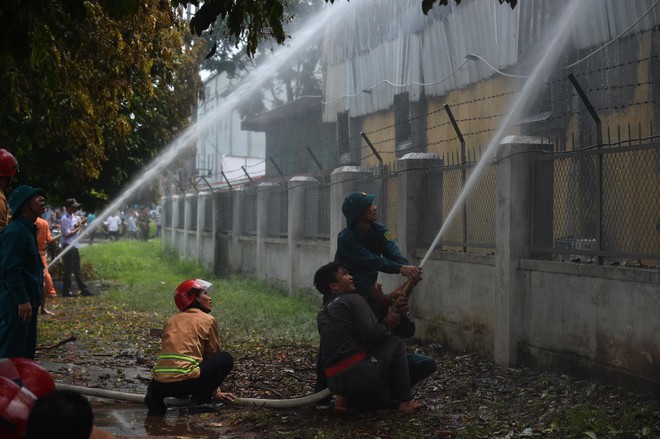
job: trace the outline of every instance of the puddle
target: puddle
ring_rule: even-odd
[[[219,438],[230,437],[225,435],[225,429],[222,423],[222,412],[207,414],[193,415],[189,414],[187,408],[169,408],[164,417],[147,416],[146,406],[134,403],[114,402],[92,398],[91,401],[94,414],[94,424],[99,428],[118,437],[180,438],[184,437],[191,438]]]

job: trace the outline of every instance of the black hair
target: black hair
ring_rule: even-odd
[[[71,390],[56,390],[41,397],[35,402],[28,419],[25,439],[89,439],[93,426],[93,413],[89,401],[83,396]]]
[[[324,297],[331,295],[329,284],[337,280],[337,274],[342,268],[346,269],[345,265],[339,261],[335,261],[327,264],[319,268],[316,272],[314,278],[314,285],[319,292],[324,295]]]

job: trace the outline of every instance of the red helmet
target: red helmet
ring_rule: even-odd
[[[31,409],[36,399],[17,384],[10,379],[5,377],[0,377],[0,437],[8,439],[23,438],[25,433],[28,419]]]
[[[196,297],[196,292],[199,290],[204,290],[208,292],[211,288],[213,284],[201,279],[191,279],[180,284],[175,291],[174,296],[174,300],[177,307],[180,311],[186,310],[194,301]]]
[[[10,153],[4,149],[0,149],[0,176],[4,176],[11,177],[15,176],[18,171],[18,163],[16,158]]]
[[[53,378],[47,370],[37,362],[31,359],[25,358],[2,358],[0,361],[0,377],[5,377],[24,387],[37,398],[49,393],[55,390],[55,384]]]

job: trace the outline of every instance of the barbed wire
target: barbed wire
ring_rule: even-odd
[[[274,155],[243,166],[248,170],[259,169],[263,167],[267,174],[278,170],[270,161],[275,161],[282,169],[296,169],[305,164],[311,164],[310,169],[314,169],[315,165],[311,157],[301,156],[297,150],[289,153]],[[448,120],[436,123],[422,129],[415,129],[418,121],[428,120],[430,116],[446,110],[443,106],[400,122],[382,126],[366,133],[370,137],[378,138],[381,132],[390,132],[405,123],[411,125],[411,136],[447,128],[451,125]],[[655,85],[652,79],[645,81],[636,81],[595,86],[587,89],[589,94],[599,94],[629,90],[639,87]],[[450,108],[473,107],[485,102],[514,97],[519,92],[514,89],[462,101],[452,101]],[[319,139],[315,139],[314,155],[321,163],[332,163],[336,161],[337,140],[330,139],[319,144]],[[584,72],[575,73],[578,78],[628,67],[657,60],[658,54],[642,58],[619,63]],[[553,98],[530,107],[528,113],[534,114],[534,110],[565,106],[570,109],[574,95],[570,94],[552,94]],[[648,100],[619,104],[609,101],[594,108],[599,112],[607,112],[620,111],[641,106],[655,104],[655,100]],[[458,124],[470,124],[494,121],[505,116],[505,112],[491,114],[456,118]],[[410,149],[410,151],[423,151],[431,147],[459,142],[452,128],[452,135],[445,138],[435,139]],[[552,123],[584,113],[585,109],[580,108],[554,115],[549,115],[543,119],[543,123]],[[359,152],[361,159],[370,159],[375,156],[361,140],[359,135],[348,136],[348,145],[362,144]],[[482,129],[462,132],[463,137],[479,136],[494,132],[496,128],[486,127]],[[373,145],[382,146],[396,142],[396,137],[390,136],[373,141]],[[558,77],[546,83],[548,85],[559,85],[566,82],[566,77]],[[225,174],[243,173],[243,169],[239,167],[234,169],[222,169]],[[397,151],[383,151],[378,153],[389,157]],[[511,126],[516,127],[524,126],[526,122],[522,121]],[[220,177],[219,172],[206,177]]]

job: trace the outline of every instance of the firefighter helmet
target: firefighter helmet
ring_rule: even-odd
[[[26,358],[2,358],[0,361],[0,376],[10,379],[20,386],[24,387],[36,397],[38,398],[55,390],[55,384],[51,375],[44,367],[34,360]]]
[[[23,388],[8,378],[0,376],[0,437],[8,439],[23,438],[25,433],[28,419],[31,409],[36,399]]]
[[[197,291],[202,290],[209,291],[212,287],[211,283],[201,279],[191,279],[180,284],[175,291],[174,296],[174,300],[177,307],[180,311],[186,310],[195,300]]]
[[[0,149],[0,176],[12,177],[15,176],[18,171],[18,163],[16,158],[8,151],[4,149]]]

